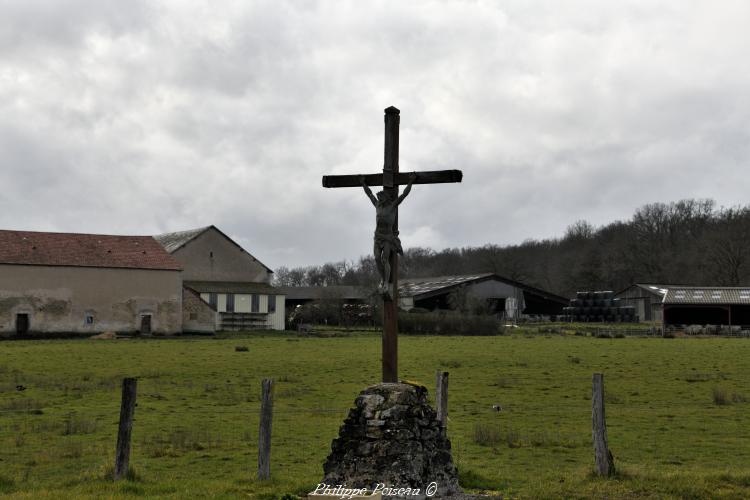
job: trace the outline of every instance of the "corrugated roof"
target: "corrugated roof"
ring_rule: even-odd
[[[167,233],[153,236],[164,248],[167,252],[172,253],[211,227],[211,226],[203,227],[189,230]]]
[[[615,293],[615,297],[620,298],[624,298],[623,295],[632,289],[639,289],[651,295],[644,295],[640,297],[629,297],[626,299],[631,300],[646,298],[652,296],[658,297],[663,300],[666,295],[668,290],[672,288],[683,288],[690,287],[690,285],[679,284],[639,283],[635,283]]]
[[[493,276],[493,273],[479,273],[481,274],[461,275],[445,276],[422,278],[415,278],[403,279],[399,281],[399,296],[404,297],[408,297],[422,295],[446,288]]]
[[[184,285],[198,292],[205,293],[236,293],[240,294],[247,293],[255,293],[284,295],[284,292],[279,288],[266,283],[246,282],[222,282],[218,281],[214,282],[198,281],[185,281]]]
[[[151,236],[128,236],[64,233],[0,230],[0,264],[93,267],[153,269],[168,270],[182,270],[179,262],[173,257]]]
[[[677,287],[673,288],[669,288],[663,302],[666,304],[750,304],[750,287]]]
[[[638,283],[634,285],[650,293],[664,297],[666,294],[670,286],[668,285],[652,284],[648,284]]]

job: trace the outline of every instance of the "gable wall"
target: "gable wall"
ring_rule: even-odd
[[[662,296],[655,292],[651,292],[644,289],[635,285],[634,285],[615,295],[616,298],[625,299],[640,299],[646,297],[650,298],[651,302],[661,302]]]
[[[487,280],[476,283],[469,284],[467,288],[467,296],[477,299],[502,299],[515,298],[517,301],[516,306],[518,311],[521,312],[526,308],[523,291],[510,284],[497,280]]]
[[[654,320],[661,321],[662,317],[662,301],[663,297],[657,293],[649,291],[635,285],[632,286],[615,296],[620,299],[621,305],[626,306],[634,306],[636,315],[641,322]]]
[[[522,291],[511,285],[497,280],[487,280],[482,282],[468,284],[467,289],[467,294],[473,297],[480,298],[503,298],[514,297],[522,299],[523,295]]]
[[[251,256],[214,229],[209,229],[172,254],[183,267],[183,280],[188,281],[259,282],[270,283],[271,273],[261,264]]]

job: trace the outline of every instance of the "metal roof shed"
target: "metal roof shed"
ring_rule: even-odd
[[[400,307],[407,309],[418,307],[432,310],[437,309],[454,309],[451,298],[454,294],[465,292],[468,297],[472,297],[492,303],[498,312],[504,311],[507,299],[513,299],[517,305],[517,311],[526,314],[561,314],[563,308],[569,301],[565,298],[554,294],[492,273],[480,273],[469,275],[460,275],[420,278],[401,279],[399,289]]]
[[[639,321],[653,321],[662,322],[662,303],[668,288],[672,285],[641,283],[636,283],[616,293],[615,297],[620,299],[622,305],[634,307],[635,313]]]
[[[664,313],[664,325],[695,324],[702,325],[750,325],[750,287],[677,287],[668,289],[663,301]]]

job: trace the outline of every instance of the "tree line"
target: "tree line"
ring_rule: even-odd
[[[634,283],[730,286],[750,285],[750,206],[717,207],[715,201],[708,199],[688,199],[675,202],[648,204],[638,208],[630,219],[596,227],[582,219],[568,227],[563,237],[539,240],[529,240],[517,245],[488,244],[480,247],[447,248],[440,251],[419,247],[407,248],[399,262],[399,276],[410,278],[490,272],[565,296],[572,296],[578,290],[620,290]],[[357,261],[344,261],[314,266],[290,268],[280,267],[275,272],[275,284],[283,286],[319,286],[340,285],[375,286],[379,279],[373,256],[363,256]]]

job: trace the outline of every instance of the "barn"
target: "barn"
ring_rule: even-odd
[[[620,305],[633,307],[636,315],[637,321],[645,322],[649,322],[653,321],[658,322],[662,322],[662,302],[668,290],[672,285],[654,284],[638,283],[630,286],[616,293],[614,298],[619,299]]]
[[[183,285],[193,292],[218,313],[217,330],[236,331],[254,329],[266,329],[285,330],[285,296],[281,290],[270,285],[273,271],[253,256],[223,232],[213,225],[189,230],[162,234],[153,236],[162,246],[183,268]]]
[[[184,332],[212,333],[217,330],[284,329],[284,294],[269,284],[272,271],[214,226],[194,230],[151,236],[130,236],[0,230],[0,335],[90,335],[106,332],[166,335]]]
[[[739,326],[746,327],[750,326],[750,287],[683,287],[669,287],[663,301],[663,323],[665,327],[671,327],[683,325],[710,325]]]
[[[444,276],[437,277],[401,279],[399,283],[399,306],[406,310],[420,308],[429,310],[454,309],[470,304],[483,306],[486,311],[501,314],[508,318],[514,319],[524,315],[550,316],[562,314],[562,308],[568,304],[568,299],[546,291],[491,273]]]
[[[182,293],[181,264],[150,236],[128,236],[0,230],[0,335],[69,334],[94,334],[108,331],[150,334],[173,334],[182,331]]]
[[[369,289],[365,287],[344,285],[333,285],[329,286],[296,286],[280,287],[280,291],[285,294],[285,298],[287,313],[291,313],[297,306],[319,301],[335,301],[345,304],[362,304],[366,303],[372,293]]]

